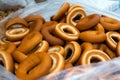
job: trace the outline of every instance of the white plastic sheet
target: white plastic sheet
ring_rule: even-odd
[[[103,62],[89,65],[73,67],[74,68],[70,68],[61,72],[56,73],[48,75],[44,77],[39,79],[40,80],[120,80],[120,76],[119,78],[120,72],[120,58],[116,58],[116,59],[106,62]],[[56,12],[61,6],[65,1],[69,2],[71,5],[74,4],[81,4],[85,9],[87,13],[88,14],[97,13],[101,15],[105,15],[116,19],[120,20],[120,16],[114,13],[108,11],[104,11],[97,8],[84,3],[84,2],[79,1],[81,0],[48,0],[48,1],[37,4],[30,6],[29,6],[24,9],[22,9],[10,15],[0,22],[1,31],[0,32],[3,32],[3,28],[4,22],[10,18],[17,16],[22,17],[22,18],[28,16],[26,15],[34,14],[38,14],[42,15],[45,19],[47,21],[49,21],[51,16],[55,14]],[[16,80],[16,77],[12,74],[8,72],[5,72],[7,71],[3,69],[5,68],[0,67],[0,78],[4,77],[7,78],[11,78],[9,79],[5,79],[8,80]]]

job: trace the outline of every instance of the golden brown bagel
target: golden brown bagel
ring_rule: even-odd
[[[26,27],[28,27],[28,24],[27,23],[24,19],[17,17],[10,19],[5,23],[5,28],[7,29],[11,27],[11,26],[16,24],[20,24]]]
[[[73,26],[70,25],[65,23],[58,23],[55,28],[55,33],[60,37],[65,40],[69,41],[76,40],[79,38],[79,34],[80,34],[79,30]]]
[[[96,14],[92,14],[88,16],[87,16],[80,20],[78,22],[76,26],[77,29],[81,31],[89,29],[95,26],[99,23],[100,19],[100,15]]]
[[[93,62],[107,61],[112,59],[104,52],[100,50],[96,50],[94,49],[92,50],[86,51],[85,53],[81,55],[80,60],[81,58],[80,63],[82,65],[89,64]]]
[[[57,52],[50,52],[49,54],[53,62],[52,61],[52,66],[50,70],[50,73],[53,73],[58,72],[64,69],[65,65],[65,60],[63,56]]]
[[[42,34],[41,36],[40,32],[34,31],[32,32],[25,37],[24,38],[21,43],[18,47],[17,50],[21,52],[26,54],[28,52],[31,50],[38,44],[42,41]]]
[[[12,41],[17,41],[22,39],[29,33],[29,29],[27,28],[12,28],[14,29],[10,29],[5,32],[5,37],[6,35],[7,40]]]
[[[36,52],[38,53],[34,53],[28,56],[25,60],[20,63],[17,70],[16,71],[16,76],[22,80],[37,80],[39,78],[48,74],[50,69],[52,65],[52,61],[50,57],[47,53],[43,52]]]
[[[103,26],[100,24],[99,23],[96,27],[96,31],[94,31],[90,30],[81,32],[79,38],[83,41],[89,42],[96,43],[102,42],[106,40],[106,34],[105,34]]]
[[[80,45],[76,42],[74,41],[70,41],[72,42],[67,43],[64,48],[65,48],[65,59],[67,62],[71,62],[72,64],[76,62],[78,59],[81,53],[81,49]]]
[[[108,45],[110,49],[115,50],[116,50],[117,44],[119,42],[116,42],[120,40],[120,33],[114,31],[110,31],[106,33],[107,39],[106,38],[107,45]]]
[[[11,55],[9,55],[11,54],[5,51],[1,50],[0,51],[0,61],[2,61],[3,65],[6,69],[7,70],[11,72],[14,72],[14,62]]]
[[[71,5],[67,2],[64,2],[64,3],[57,12],[52,18],[53,21],[57,21],[61,19],[61,17],[63,17],[68,10],[70,6]]]
[[[105,30],[119,30],[120,28],[120,21],[117,20],[109,17],[104,16],[106,17],[101,17],[100,22],[103,26]]]
[[[70,24],[71,25],[76,26],[76,25],[80,19],[84,18],[85,16],[86,18],[86,13],[83,7],[81,7],[78,5],[74,5],[72,6],[71,6],[68,12],[66,19],[66,23]]]
[[[101,50],[108,54],[111,59],[115,58],[116,56],[116,54],[110,49],[109,49],[107,45],[103,44],[101,44],[99,50]]]

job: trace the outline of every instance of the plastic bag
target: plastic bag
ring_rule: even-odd
[[[46,76],[39,79],[40,80],[120,80],[120,77],[118,76],[117,75],[119,75],[120,73],[120,66],[119,61],[120,63],[120,58],[116,58],[116,59],[111,60],[107,62],[102,62],[89,65],[79,66],[67,69],[57,73],[46,75]],[[0,32],[3,32],[3,26],[7,19],[8,20],[10,18],[17,16],[22,17],[22,18],[27,16],[31,14],[38,14],[42,15],[45,19],[47,21],[49,21],[51,16],[55,14],[56,12],[61,6],[65,1],[69,2],[71,4],[77,4],[75,3],[82,5],[85,9],[87,13],[88,14],[97,13],[101,15],[105,15],[116,19],[120,20],[120,16],[114,13],[107,11],[103,11],[89,5],[84,3],[85,2],[80,2],[80,0],[57,0],[58,1],[54,0],[50,0],[45,2],[44,2],[27,7],[24,9],[22,9],[10,15],[0,22],[0,28],[1,26],[0,30],[1,30]],[[9,77],[11,78],[11,74],[8,73],[10,72],[6,72],[3,68],[0,68],[0,73],[3,72],[5,72],[5,74],[0,74],[0,76]],[[12,80],[14,80],[15,76],[14,76]],[[113,78],[109,78],[111,77],[113,76]],[[4,75],[9,74],[6,76]],[[116,79],[116,76],[118,77]]]

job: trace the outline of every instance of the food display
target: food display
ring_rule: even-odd
[[[38,15],[28,15],[27,17],[21,18],[17,16],[6,21],[5,26],[4,24],[5,31],[4,35],[1,37],[0,42],[0,59],[1,65],[2,65],[9,71],[16,75],[19,79],[24,80],[36,80],[46,75],[64,70],[72,67],[94,63],[108,61],[119,56],[120,54],[120,21],[105,15],[101,15],[96,13],[88,15],[85,10],[83,6],[76,4],[71,5],[67,2],[66,1],[54,15],[50,16],[50,21],[45,21],[44,16]]]

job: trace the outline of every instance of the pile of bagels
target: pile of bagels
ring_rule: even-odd
[[[67,2],[64,2],[63,4],[57,12],[56,14],[50,17],[50,21],[45,21],[44,16],[38,15],[29,15],[25,18],[15,17],[8,20],[6,22],[4,26],[5,30],[5,34],[1,37],[0,42],[0,64],[4,66],[6,69],[14,74],[21,80],[36,80],[46,75],[64,70],[65,69],[76,66],[89,64],[104,61],[102,62],[107,61],[120,56],[120,21],[117,20],[104,15],[96,14],[92,14],[88,15],[85,10],[81,5],[75,4],[71,5]]]

